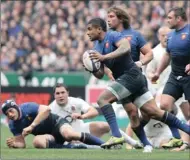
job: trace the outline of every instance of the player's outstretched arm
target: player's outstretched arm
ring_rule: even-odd
[[[129,54],[131,50],[130,45],[127,39],[122,39],[115,44],[118,48],[114,51],[108,54],[104,55],[104,60],[114,59],[115,58],[120,57],[126,54]]]
[[[34,120],[31,125],[23,129],[22,135],[25,136],[26,136],[31,133],[34,128],[39,124],[40,124],[40,122],[46,119],[49,115],[51,110],[49,106],[41,105],[39,105],[38,114]]]
[[[157,73],[160,75],[166,68],[169,64],[170,62],[170,57],[169,53],[165,53],[162,58],[161,61],[158,66],[156,72]]]
[[[25,148],[26,146],[24,138],[22,135],[18,135],[20,136],[11,137],[6,140],[6,143],[9,148]]]
[[[162,58],[159,64],[155,73],[152,78],[151,77],[152,82],[156,82],[158,79],[160,75],[166,68],[169,64],[170,62],[170,57],[169,53],[165,53]]]

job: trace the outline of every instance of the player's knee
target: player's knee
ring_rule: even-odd
[[[98,126],[98,130],[102,132],[103,133],[108,133],[110,130],[110,128],[108,124],[106,123],[102,123],[102,124]]]
[[[146,114],[151,118],[156,119],[160,118],[161,112],[161,110],[155,106],[150,107],[152,106],[150,106],[146,108]],[[163,112],[163,111],[162,110],[162,112]]]
[[[69,142],[73,140],[73,132],[69,130],[64,130],[63,133],[64,139]]]
[[[160,105],[160,108],[163,110],[167,111],[171,111],[171,107],[172,108],[170,104],[166,102],[162,102]]]
[[[36,148],[46,148],[46,140],[40,137],[41,136],[36,136],[35,138],[34,136],[33,142],[33,146]]]
[[[105,99],[101,96],[100,96],[97,101],[97,104],[100,106],[104,106],[106,103]]]

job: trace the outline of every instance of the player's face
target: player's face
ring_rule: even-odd
[[[89,37],[90,40],[93,41],[98,40],[100,35],[101,29],[100,31],[100,27],[96,27],[91,25],[93,24],[88,24],[87,28],[87,32],[86,32]]]
[[[160,42],[164,48],[165,47],[166,47],[167,40],[167,36],[170,31],[170,29],[167,29],[163,30],[163,31],[159,33],[159,38]]]
[[[6,113],[8,119],[14,120],[14,121],[18,119],[19,118],[19,114],[17,110],[14,108],[9,108]]]
[[[114,12],[110,12],[109,14],[108,12],[107,23],[108,21],[108,26],[113,29],[116,29],[120,23],[120,20],[119,20]]]
[[[169,12],[167,17],[167,21],[169,25],[170,30],[171,29],[175,29],[177,26],[178,22],[178,18],[174,16],[176,15],[175,14],[172,10],[171,12]]]
[[[57,103],[57,104],[62,105],[63,105],[67,104],[68,100],[68,91],[64,88],[66,87],[57,87],[55,90],[54,96]]]

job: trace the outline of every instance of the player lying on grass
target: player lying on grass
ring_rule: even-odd
[[[100,137],[104,135],[105,134],[110,132],[110,129],[108,123],[104,122],[97,121],[93,122],[88,122],[86,123],[82,120],[86,119],[90,119],[99,115],[98,111],[93,107],[83,100],[82,99],[69,96],[69,92],[66,86],[65,86],[61,83],[57,83],[54,88],[54,96],[55,100],[49,105],[51,109],[51,112],[60,116],[61,117],[66,118],[70,123],[74,130],[78,132],[84,132],[89,133],[95,136]],[[125,141],[131,145],[136,148],[138,148],[142,147],[140,143],[127,135],[120,129],[121,134],[125,137]]]
[[[99,146],[104,143],[101,139],[88,133],[74,131],[67,120],[55,114],[50,113],[50,107],[44,105],[40,105],[32,102],[24,103],[19,106],[12,100],[7,100],[2,105],[2,112],[6,115],[9,120],[9,127],[14,136],[7,139],[7,146],[11,148],[25,148],[26,146],[25,141],[25,137],[30,134],[35,135],[34,142],[34,146],[38,148],[63,148],[63,144],[66,140],[69,142],[73,140],[80,141],[86,144],[93,145],[97,145]],[[40,141],[36,141],[37,138]],[[67,146],[71,149],[72,147]]]

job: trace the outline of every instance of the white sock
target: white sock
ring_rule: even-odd
[[[121,134],[125,139],[126,143],[131,144],[129,145],[134,146],[139,142],[135,140],[129,136],[123,131],[120,129],[119,129]]]

